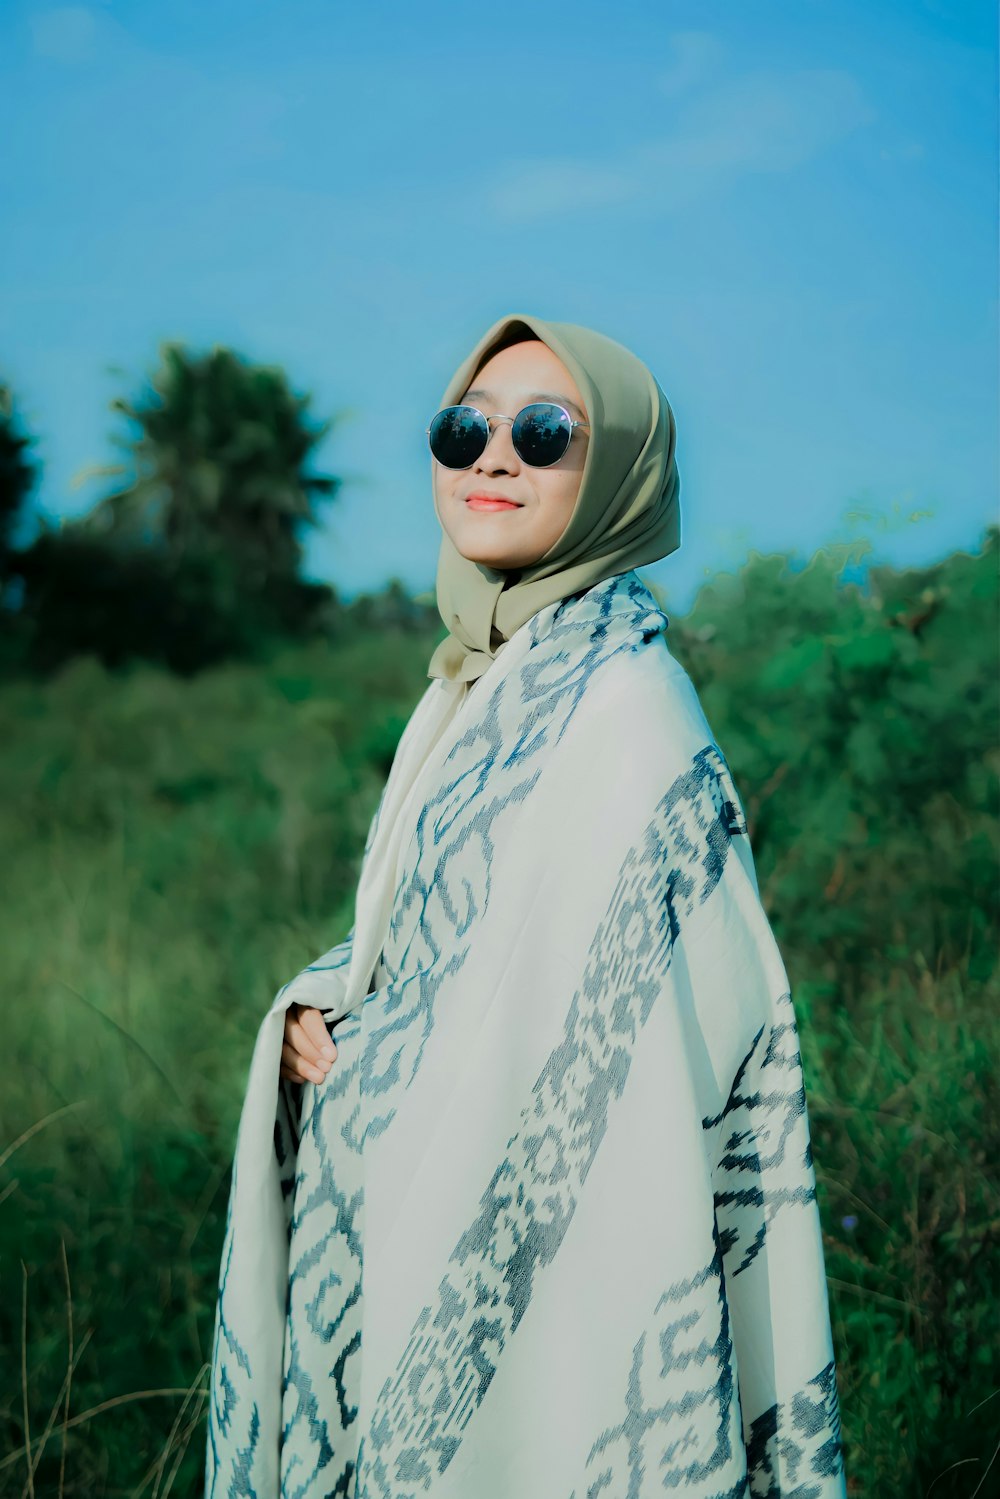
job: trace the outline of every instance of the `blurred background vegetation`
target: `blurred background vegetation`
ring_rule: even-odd
[[[14,545],[38,471],[10,390],[0,386],[0,738],[4,1027],[10,1065],[0,1097],[0,1272],[3,1276],[0,1495],[147,1496],[200,1493],[207,1366],[232,1145],[255,1030],[277,987],[348,931],[366,828],[442,627],[432,597],[410,598],[398,582],[350,601],[301,576],[302,536],[337,496],[338,478],[311,473],[309,455],[325,432],[278,368],[253,367],[225,348],[201,357],[168,343],[146,391],[113,407],[127,426],[108,492],[81,520],[42,525],[30,544]],[[684,618],[671,613],[669,647],[688,669],[745,800],[763,897],[790,973],[799,1023],[826,1251],[850,1493],[872,1499],[949,1498],[1000,1491],[1000,1339],[997,1335],[1000,1118],[996,1064],[997,1004],[1000,530],[989,526],[976,547],[915,570],[864,565],[866,543],[824,547],[807,561],[754,553],[740,569],[707,582]]]

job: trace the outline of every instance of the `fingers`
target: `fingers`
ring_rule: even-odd
[[[326,1071],[316,1064],[309,1062],[285,1042],[282,1047],[280,1075],[291,1081],[299,1083],[307,1081],[317,1084],[321,1083],[326,1075]]]
[[[321,1012],[314,1008],[300,1008],[298,1016],[299,1024],[320,1055],[332,1062],[336,1059],[336,1049]]]
[[[286,1013],[280,1071],[280,1077],[299,1083],[306,1081],[320,1084],[331,1068],[337,1053],[319,1010],[292,1005]]]

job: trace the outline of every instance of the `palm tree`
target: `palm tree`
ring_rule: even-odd
[[[301,531],[318,523],[316,501],[334,497],[342,480],[306,472],[308,454],[330,432],[332,421],[311,425],[306,414],[310,397],[293,394],[282,368],[250,364],[231,350],[219,347],[200,357],[169,341],[161,346],[161,364],[140,400],[114,399],[110,405],[138,428],[138,435],[118,443],[130,450],[134,472],[128,483],[100,501],[87,518],[87,527],[165,549],[173,561],[207,553],[223,554],[236,563],[242,582],[252,587],[295,577],[302,558]],[[125,465],[95,471],[103,474],[126,473]]]

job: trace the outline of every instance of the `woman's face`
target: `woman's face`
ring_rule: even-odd
[[[432,458],[432,479],[435,504],[443,528],[458,551],[469,560],[503,570],[528,566],[548,551],[562,535],[570,519],[580,487],[590,428],[575,428],[565,455],[554,465],[543,468],[530,467],[519,458],[512,444],[510,422],[493,423],[489,442],[479,459],[467,470],[448,469]],[[461,400],[477,407],[487,416],[504,415],[513,418],[523,406],[540,399],[551,399],[566,406],[574,420],[588,420],[581,394],[564,362],[542,341],[531,339],[500,350],[481,366]],[[468,499],[480,494],[514,501],[516,509],[476,509]]]

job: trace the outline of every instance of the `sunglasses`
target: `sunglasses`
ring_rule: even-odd
[[[499,416],[488,418],[482,411],[470,405],[449,406],[439,411],[425,430],[433,457],[444,467],[459,470],[469,468],[485,451],[491,436],[491,422],[510,422],[512,443],[519,458],[530,467],[549,467],[559,461],[567,451],[575,428],[590,426],[587,422],[574,420],[565,408],[553,402],[538,402],[524,406],[515,417]]]

